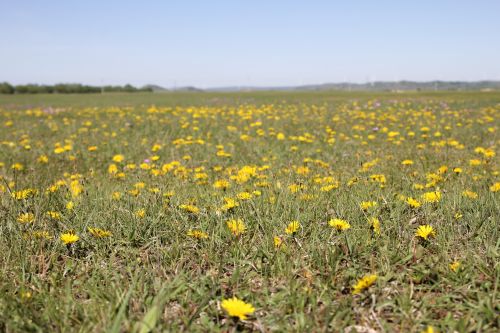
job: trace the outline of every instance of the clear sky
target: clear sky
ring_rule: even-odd
[[[198,87],[295,85],[345,81],[364,82],[375,80],[467,80],[500,79],[500,0],[475,0],[393,1],[376,0],[364,1],[324,1],[234,0],[230,1],[206,0],[153,1],[71,0],[32,1],[22,0],[0,0],[0,80],[16,84],[74,82],[90,84],[157,84],[167,87],[193,85]]]

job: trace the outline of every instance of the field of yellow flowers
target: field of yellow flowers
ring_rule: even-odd
[[[149,95],[73,96],[2,97],[0,101],[0,332],[48,332],[69,331],[92,332],[224,331],[299,332],[492,332],[500,330],[499,264],[500,238],[500,93],[380,94],[275,93],[217,94],[192,93],[180,97],[170,93],[150,100]]]

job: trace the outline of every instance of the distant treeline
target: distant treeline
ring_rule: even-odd
[[[154,90],[150,87],[137,88],[131,85],[127,84],[123,86],[93,86],[78,84],[67,84],[45,85],[32,84],[20,85],[12,85],[6,82],[0,84],[0,94],[50,94],[54,93],[63,94],[81,94],[90,93],[113,92],[151,92]]]

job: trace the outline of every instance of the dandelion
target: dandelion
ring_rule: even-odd
[[[417,208],[421,206],[421,203],[417,200],[411,197],[407,197],[405,201],[409,206],[413,208]]]
[[[343,231],[348,229],[351,227],[349,223],[346,221],[342,219],[337,219],[337,218],[335,219],[331,219],[328,223],[331,227],[336,229],[339,231]]]
[[[213,187],[217,189],[223,189],[223,190],[227,189],[230,185],[228,181],[224,179],[218,179],[220,180],[216,180],[213,184]]]
[[[244,201],[249,200],[252,198],[252,194],[248,192],[241,192],[237,194],[237,198],[240,200]]]
[[[462,196],[463,196],[467,198],[474,199],[478,198],[478,194],[475,192],[469,190],[465,190],[462,192]]]
[[[136,210],[134,214],[136,217],[141,219],[145,217],[146,213],[146,210],[144,208]]]
[[[438,333],[438,331],[433,328],[435,327],[428,325],[430,326],[426,326],[428,327],[420,333]]]
[[[103,238],[112,236],[112,233],[109,231],[98,228],[90,228],[90,226],[87,230],[96,238]]]
[[[381,233],[380,227],[380,223],[379,219],[375,217],[371,217],[368,221],[369,224],[371,228],[375,234],[380,235]]]
[[[492,192],[499,192],[500,190],[500,182],[496,182],[498,183],[495,183],[489,187],[489,190]]]
[[[457,272],[461,265],[460,262],[456,261],[453,261],[455,262],[449,264],[449,267],[451,271],[456,272]]]
[[[408,160],[404,160],[400,163],[403,165],[412,165],[415,163],[411,160],[407,159]]]
[[[427,192],[423,194],[422,195],[421,197],[424,202],[429,203],[435,203],[440,201],[441,199],[441,193],[438,191],[435,191],[431,192]]]
[[[22,224],[26,224],[31,223],[35,221],[35,215],[32,213],[22,213],[17,217],[17,221]]]
[[[69,233],[64,233],[60,235],[60,240],[66,245],[70,245],[78,241],[80,237],[72,232],[67,232]]]
[[[435,237],[436,234],[435,231],[432,226],[428,225],[423,225],[419,226],[416,232],[415,236],[420,238],[426,241],[431,237]]]
[[[275,249],[276,248],[278,248],[282,246],[283,242],[283,240],[278,236],[274,236],[273,241]]]
[[[300,229],[301,225],[298,221],[293,221],[289,223],[285,230],[285,233],[293,235],[294,234]]]
[[[246,320],[248,315],[253,314],[255,310],[252,305],[241,300],[235,297],[223,300],[220,306],[226,311],[229,316],[238,318],[241,320]]]
[[[46,155],[42,155],[38,157],[37,162],[43,164],[49,163],[48,162],[49,160],[47,156]]]
[[[187,212],[194,214],[198,214],[200,210],[199,209],[199,208],[193,205],[185,204],[183,204],[179,206],[179,208]]]
[[[224,199],[225,203],[221,208],[222,211],[229,211],[234,208],[240,205],[239,204],[237,201],[231,198],[227,197],[225,198]]]
[[[360,203],[359,206],[363,211],[367,211],[369,209],[378,205],[377,202],[373,201],[364,201]]]
[[[356,284],[354,285],[353,286],[352,294],[358,294],[360,293],[374,284],[378,278],[376,274],[369,274],[371,275],[366,275],[362,278],[358,280]]]
[[[47,211],[46,214],[50,219],[56,220],[60,220],[61,218],[61,214],[59,212],[55,211]]]
[[[226,222],[226,223],[228,227],[233,234],[233,235],[238,236],[245,232],[246,231],[246,227],[244,223],[241,219],[233,219]]]
[[[16,163],[12,165],[11,168],[11,169],[15,170],[20,171],[24,170],[24,168],[23,164],[19,163]]]
[[[208,234],[200,230],[195,230],[189,229],[188,233],[187,231],[187,236],[192,237],[198,239],[206,239],[209,237]]]
[[[116,155],[114,155],[112,159],[113,161],[114,162],[119,163],[123,162],[124,158],[124,155],[118,154]]]

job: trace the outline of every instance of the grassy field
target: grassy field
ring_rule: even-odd
[[[198,93],[0,96],[0,332],[201,332],[216,331],[307,332],[494,332],[500,331],[499,262],[500,240],[500,93],[456,92],[401,93],[263,92],[255,93]]]

